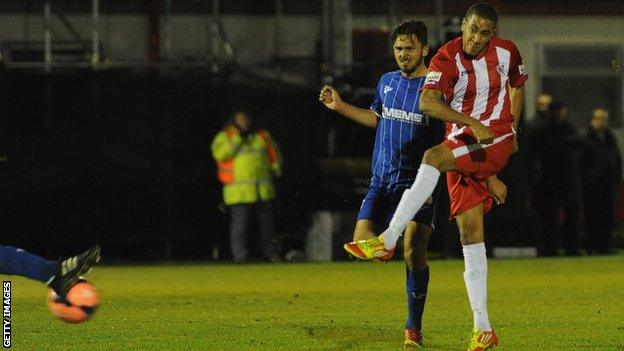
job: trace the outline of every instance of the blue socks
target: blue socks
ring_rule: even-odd
[[[56,261],[49,261],[39,256],[32,254],[21,249],[9,246],[0,246],[0,274],[13,275],[17,275],[40,281],[46,283],[54,276],[58,268],[59,263]]]
[[[426,300],[429,278],[429,267],[421,271],[411,272],[406,266],[406,286],[408,310],[408,317],[405,328],[410,329],[415,328],[420,329],[422,325],[422,317]]]

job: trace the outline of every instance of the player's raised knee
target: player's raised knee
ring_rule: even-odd
[[[455,161],[451,151],[450,151],[446,145],[441,144],[429,149],[425,152],[423,156],[422,163],[429,165],[436,168],[442,172],[445,171],[452,170],[455,164]]]

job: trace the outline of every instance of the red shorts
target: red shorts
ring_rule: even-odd
[[[487,213],[491,209],[493,202],[485,181],[490,176],[495,175],[504,168],[512,151],[514,134],[509,124],[499,126],[490,126],[491,130],[495,136],[493,144],[482,145],[478,143],[471,129],[467,126],[459,133],[453,134],[453,138],[447,138],[444,142],[451,150],[455,158],[457,171],[447,171],[447,183],[451,206],[450,216],[454,217],[482,203],[484,204],[484,212]]]

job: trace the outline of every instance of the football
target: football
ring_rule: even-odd
[[[49,289],[47,297],[47,303],[50,310],[53,315],[68,323],[80,323],[90,319],[97,309],[100,301],[98,292],[94,285],[81,278],[69,291],[65,297],[58,295],[53,289]]]

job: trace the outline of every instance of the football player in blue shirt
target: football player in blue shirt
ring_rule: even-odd
[[[403,192],[413,184],[424,152],[442,141],[444,126],[442,122],[424,115],[419,110],[420,90],[429,71],[423,62],[428,53],[427,27],[421,21],[407,20],[398,25],[391,34],[391,41],[395,59],[399,69],[383,75],[378,83],[372,104],[369,109],[359,108],[343,101],[337,91],[332,86],[324,86],[318,98],[326,107],[361,124],[376,129],[375,141],[372,159],[372,176],[369,190],[362,203],[353,235],[354,241],[372,238],[386,228],[401,198]],[[417,214],[405,230],[404,257],[406,264],[406,282],[408,314],[405,330],[404,348],[420,347],[422,343],[421,326],[429,278],[429,270],[426,256],[428,240],[433,230],[436,210],[436,193]],[[377,259],[384,261],[392,258],[392,253]]]

